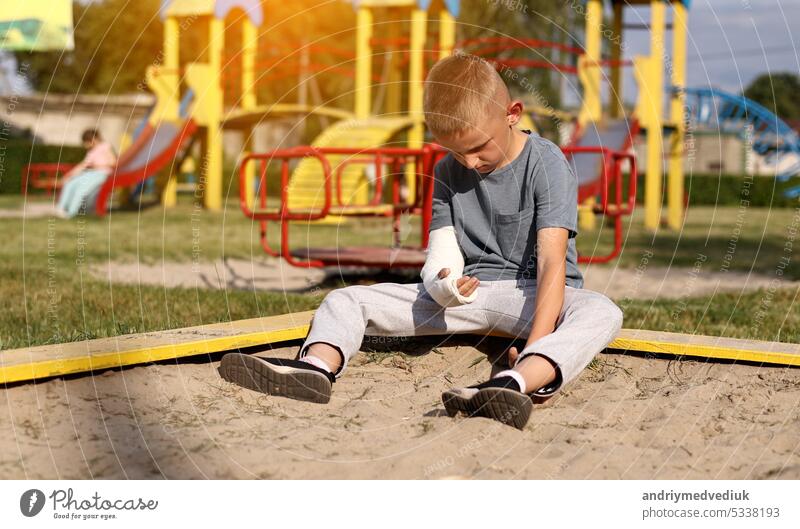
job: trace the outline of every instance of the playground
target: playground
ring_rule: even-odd
[[[484,31],[480,37],[467,33],[469,9],[458,1],[339,2],[349,17],[347,39],[318,34],[298,43],[272,40],[270,4],[255,0],[162,2],[162,55],[142,74],[154,105],[126,128],[115,164],[74,218],[58,218],[53,209],[78,154],[66,149],[54,159],[19,157],[19,187],[0,196],[0,225],[3,229],[1,297],[9,301],[0,318],[0,477],[18,479],[339,479],[799,479],[800,415],[800,268],[800,138],[789,124],[764,104],[687,77],[690,2],[587,0],[572,16],[581,34],[570,41]],[[442,390],[475,383],[504,368],[508,337],[471,335],[408,337],[367,336],[326,406],[255,393],[221,379],[216,369],[226,351],[293,358],[324,295],[346,285],[417,281],[427,251],[435,164],[447,153],[430,138],[422,118],[422,81],[436,59],[467,52],[490,60],[526,106],[522,127],[556,140],[578,178],[578,259],[586,288],[603,293],[624,310],[623,331],[574,383],[551,399],[535,399],[531,421],[521,431],[485,418],[449,417],[442,406]],[[736,137],[769,174],[695,174],[688,164],[702,135]],[[579,93],[574,105],[553,106],[533,89],[531,71],[563,82]],[[257,129],[281,119],[313,139],[291,144],[288,134],[268,148],[259,148]],[[645,30],[649,53],[629,57],[623,34]],[[229,158],[224,139],[236,137],[241,149]]]

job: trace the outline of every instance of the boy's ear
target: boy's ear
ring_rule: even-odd
[[[509,104],[506,111],[506,121],[509,126],[514,126],[520,121],[524,106],[521,100],[517,99],[513,99]]]

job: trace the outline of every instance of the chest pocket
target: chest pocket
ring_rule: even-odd
[[[502,257],[511,263],[515,264],[522,269],[531,268],[533,264],[531,257],[534,253],[536,238],[535,229],[535,208],[531,207],[515,213],[507,214],[494,213],[495,235]]]

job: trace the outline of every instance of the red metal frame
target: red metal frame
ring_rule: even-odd
[[[631,118],[627,120],[628,126],[628,133],[626,134],[624,143],[618,149],[598,148],[603,146],[590,146],[580,147],[576,145],[584,133],[583,129],[577,123],[574,129],[572,135],[569,145],[565,147],[560,147],[562,151],[568,159],[571,154],[588,153],[595,153],[604,154],[603,167],[603,173],[607,172],[609,165],[609,156],[618,153],[627,153],[633,145],[634,139],[639,133],[640,127],[639,120],[635,118]],[[600,180],[596,180],[579,188],[578,202],[581,203],[587,198],[597,195],[600,191]],[[607,175],[601,175],[601,181],[604,176],[607,180]]]
[[[553,49],[575,55],[582,55],[585,51],[578,47],[570,46],[560,43],[555,42],[529,38],[520,38],[494,36],[496,37],[479,37],[462,40],[455,43],[453,48],[465,48],[473,46],[482,46],[489,45],[488,47],[475,49],[469,52],[474,55],[485,55],[513,49],[531,49],[538,48]]]
[[[638,176],[636,159],[634,155],[629,153],[640,127],[638,119],[630,118],[628,132],[624,143],[619,150],[612,149],[600,146],[590,146],[580,147],[572,144],[578,141],[581,133],[580,126],[576,126],[569,146],[560,148],[568,159],[572,154],[589,153],[597,153],[603,155],[600,179],[579,187],[578,198],[579,204],[589,197],[601,194],[601,201],[600,205],[595,204],[593,209],[595,213],[601,213],[614,219],[614,249],[608,255],[594,256],[578,256],[578,262],[583,263],[603,263],[611,261],[618,256],[621,251],[622,228],[621,216],[631,214],[635,206],[636,194],[636,185]],[[627,158],[630,163],[630,174],[626,204],[623,208],[621,195],[622,187],[621,164]],[[608,190],[609,182],[613,183],[616,191],[614,209],[608,209]]]
[[[594,212],[612,218],[614,223],[614,247],[610,253],[605,255],[578,256],[578,263],[606,263],[617,257],[621,251],[622,235],[622,216],[631,214],[635,206],[636,192],[637,168],[635,155],[631,153],[613,150],[599,146],[587,146],[585,147],[567,147],[561,148],[565,155],[593,153],[602,155],[603,166],[600,173],[600,178],[587,186],[581,186],[579,193],[579,204],[588,196],[600,195],[600,202],[593,207]],[[627,159],[630,164],[630,175],[628,184],[627,197],[623,200],[622,164]],[[614,202],[609,202],[609,184],[614,185]]]
[[[429,241],[428,230],[431,222],[434,173],[434,167],[449,151],[432,142],[419,149],[401,148],[330,148],[303,146],[247,155],[239,166],[240,188],[240,206],[245,216],[260,222],[260,241],[265,252],[271,256],[284,258],[291,265],[301,267],[316,267],[346,265],[364,265],[361,260],[344,258],[299,260],[293,256],[289,248],[289,222],[318,220],[327,217],[333,206],[341,208],[342,214],[360,216],[393,217],[394,247],[421,251],[427,248]],[[600,202],[594,206],[594,212],[614,219],[614,248],[608,255],[579,257],[579,263],[598,263],[607,262],[617,257],[621,251],[622,237],[622,216],[631,214],[635,206],[637,171],[636,159],[633,154],[598,146],[594,147],[567,147],[562,149],[566,156],[581,153],[597,153],[602,155],[603,165],[599,180],[592,184],[600,195]],[[384,163],[391,164],[392,194],[392,209],[387,212],[347,212],[348,207],[355,209],[363,206],[344,206],[341,197],[341,180],[342,166],[349,163],[376,163],[376,189],[381,188],[384,176],[379,167]],[[288,205],[289,161],[300,158],[313,157],[319,160],[323,170],[324,204],[317,210],[290,211]],[[417,247],[402,247],[398,238],[400,216],[403,212],[422,215],[421,232],[421,245]],[[417,191],[412,204],[400,202],[400,176],[405,176],[401,168],[404,163],[409,163],[413,160],[416,170]],[[269,162],[280,161],[280,201],[277,208],[267,209],[267,170]],[[259,163],[258,173],[259,185],[258,209],[251,209],[247,202],[247,167],[249,163]],[[271,248],[267,240],[267,221],[279,221],[281,237],[280,249]],[[626,159],[630,162],[631,175],[628,183],[627,196],[623,196],[622,165]],[[341,162],[334,173],[327,155],[352,155],[353,159]],[[418,265],[400,265],[383,261],[369,263],[374,266],[392,267],[414,267]],[[376,205],[382,194],[375,192],[368,205]],[[613,200],[608,197],[611,184],[614,188]],[[334,184],[336,195],[334,203]]]
[[[342,195],[342,185],[341,187],[342,172],[347,166],[358,163],[363,164],[374,163],[376,168],[376,176],[375,187],[373,196],[367,204],[373,206],[380,204],[383,190],[382,179],[382,165],[383,161],[380,154],[377,154],[374,161],[368,158],[353,158],[340,161],[337,167],[336,174],[336,198],[337,204],[343,204]]]
[[[35,163],[25,165],[22,170],[21,177],[21,191],[22,195],[27,195],[29,187],[35,189],[40,189],[45,191],[47,195],[51,195],[55,191],[60,190],[64,183],[61,177],[77,165],[73,163]]]
[[[240,206],[245,216],[260,222],[260,236],[262,248],[270,255],[283,258],[290,264],[301,267],[318,267],[336,265],[361,265],[361,261],[338,258],[334,261],[313,259],[305,261],[295,259],[289,248],[289,220],[311,221],[328,217],[334,204],[333,195],[333,171],[327,155],[350,155],[358,157],[344,163],[376,163],[376,191],[369,203],[374,206],[381,197],[377,190],[382,188],[384,176],[380,168],[383,163],[389,163],[392,167],[390,174],[392,181],[392,206],[390,211],[382,212],[357,211],[347,212],[364,206],[345,206],[341,200],[341,167],[337,167],[336,176],[337,199],[335,206],[341,209],[344,214],[357,216],[392,217],[395,247],[422,251],[427,245],[427,231],[430,224],[433,186],[432,163],[436,158],[433,152],[434,145],[427,145],[420,149],[402,148],[379,148],[365,149],[303,146],[276,150],[261,154],[252,154],[245,157],[240,164]],[[314,156],[320,161],[323,171],[324,204],[319,210],[290,211],[288,204],[289,160]],[[422,247],[403,247],[399,245],[400,217],[402,213],[420,214],[423,218],[421,229],[423,242]],[[281,194],[278,209],[267,209],[267,198],[266,171],[270,161],[280,161]],[[400,199],[400,178],[406,175],[400,168],[406,163],[414,163],[418,191],[412,203],[402,203]],[[247,203],[247,164],[259,161],[259,209],[254,211]],[[272,249],[267,240],[267,221],[280,221],[281,237],[281,250]],[[377,264],[383,266],[405,267],[414,265],[393,264],[387,261]]]

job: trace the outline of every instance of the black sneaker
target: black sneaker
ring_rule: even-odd
[[[326,403],[330,401],[332,383],[335,383],[335,376],[327,371],[304,361],[294,359],[272,358],[265,358],[239,353],[229,353],[223,356],[218,370],[223,379],[249,389],[272,395],[319,403]]]
[[[533,407],[531,397],[519,390],[519,385],[515,379],[509,376],[496,377],[482,383],[462,388],[454,388],[444,392],[441,399],[449,416],[454,417],[459,411],[471,416],[480,416],[490,418],[523,430],[529,418]]]

